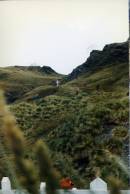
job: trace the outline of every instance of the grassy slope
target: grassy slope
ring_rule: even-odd
[[[33,153],[29,150],[33,146],[37,139],[44,139],[49,145],[52,152],[52,157],[54,164],[61,172],[63,176],[69,176],[73,179],[75,183],[81,187],[85,186],[88,179],[88,183],[93,176],[93,166],[100,166],[102,169],[102,175],[105,179],[109,173],[117,174],[119,171],[120,176],[124,178],[124,175],[119,167],[115,167],[113,163],[105,156],[99,150],[105,149],[109,150],[111,154],[121,155],[125,144],[123,143],[127,141],[128,113],[128,64],[123,63],[123,64],[114,65],[109,65],[95,72],[85,74],[78,78],[61,86],[52,93],[49,91],[56,88],[45,86],[39,86],[25,94],[24,98],[11,105],[11,109],[14,113],[16,115],[17,121],[21,128],[23,130],[28,141],[27,152],[27,157],[31,157],[34,158]],[[35,97],[38,92],[39,98],[35,99]],[[100,154],[103,157],[99,158]],[[47,90],[47,96],[45,94]]]
[[[53,74],[48,76],[47,74],[42,74],[39,72],[34,71],[30,71],[26,69],[21,69],[13,67],[9,67],[7,68],[0,68],[0,88],[4,90],[9,100],[10,101],[14,102],[13,101],[22,97],[25,93],[29,92],[37,87],[42,86],[53,85],[55,80],[61,76],[57,74]]]
[[[70,85],[75,86],[80,88],[84,91],[97,91],[98,89],[100,90],[109,91],[107,92],[112,91],[112,92],[116,90],[119,92],[120,88],[122,90],[127,90],[128,88],[128,66],[127,62],[125,65],[124,63],[122,64],[114,65],[114,64],[106,66],[105,68],[102,68],[95,72],[91,73],[87,73],[84,75],[73,81],[69,83]]]

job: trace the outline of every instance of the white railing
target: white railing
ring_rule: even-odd
[[[107,187],[107,183],[102,180],[101,178],[97,177],[95,180],[90,183],[90,189],[88,190],[79,190],[75,188],[72,188],[74,189],[68,191],[67,193],[67,191],[59,190],[59,194],[107,194],[111,193],[109,192]],[[1,182],[1,187],[0,194],[24,194],[27,193],[23,191],[13,190],[11,187],[11,183],[9,178],[7,177],[3,177],[3,178]],[[40,185],[39,192],[39,194],[46,194],[45,187],[46,189],[46,183],[42,182]],[[121,191],[122,194],[130,194],[130,190],[125,190],[127,191]]]

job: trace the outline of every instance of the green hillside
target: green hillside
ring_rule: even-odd
[[[48,70],[48,67],[43,69],[41,68],[39,71],[38,67],[29,67],[31,68],[23,67],[8,67],[6,68],[0,68],[0,88],[4,90],[8,101],[11,102],[15,102],[13,101],[17,100],[26,94],[26,93],[31,91],[37,87],[42,86],[52,86],[56,85],[55,82],[56,80],[61,78],[62,76],[58,74],[55,72],[50,68],[51,70],[50,72],[46,71]]]
[[[33,150],[33,146],[37,139],[41,139],[46,141],[51,151],[52,160],[55,167],[59,170],[63,177],[69,176],[75,183],[76,187],[85,188],[95,174],[95,168],[100,166],[101,172],[101,176],[105,179],[111,175],[117,176],[127,183],[127,175],[126,175],[118,157],[120,157],[127,163],[128,139],[128,85],[128,60],[121,61],[117,54],[115,50],[116,61],[108,61],[97,68],[83,72],[75,78],[70,79],[55,73],[43,75],[41,72],[27,69],[9,68],[6,69],[0,68],[0,85],[5,91],[6,96],[8,97],[8,91],[14,98],[14,90],[17,94],[17,98],[13,100],[13,104],[9,104],[11,110],[16,117],[18,124],[24,133],[27,140],[26,153],[26,157],[28,157],[35,161],[37,165]],[[61,85],[58,87],[55,86],[55,79],[61,79]],[[3,169],[0,173],[0,176],[3,176]],[[127,48],[124,52],[124,53],[128,52]],[[1,156],[1,162],[3,161],[3,157]]]

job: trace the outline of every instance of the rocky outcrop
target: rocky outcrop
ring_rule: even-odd
[[[90,56],[85,63],[84,63],[76,68],[67,76],[67,80],[72,80],[85,73],[89,71],[92,71],[98,69],[100,67],[102,67],[111,64],[115,64],[113,65],[120,63],[128,62],[128,42],[123,42],[125,43],[118,43],[110,44],[105,46],[102,51],[97,50],[93,50],[90,54]]]

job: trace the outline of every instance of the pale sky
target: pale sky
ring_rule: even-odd
[[[24,0],[18,1],[0,1],[0,66],[21,65],[28,65],[35,63],[38,65],[46,65],[51,67],[58,72],[66,74],[71,72],[73,68],[83,63],[87,58],[93,49],[102,49],[106,43],[122,42],[128,40],[128,0],[45,0],[37,1],[39,0],[31,1]]]

